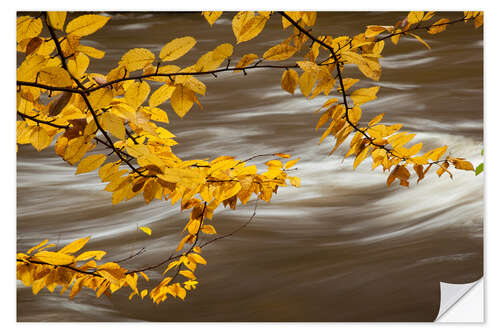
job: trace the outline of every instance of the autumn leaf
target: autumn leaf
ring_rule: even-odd
[[[57,252],[59,253],[66,254],[70,254],[74,253],[78,251],[85,246],[85,244],[89,241],[90,237],[90,236],[84,238],[76,240],[73,242],[67,245]]]
[[[424,16],[424,11],[412,11],[408,14],[407,19],[408,17],[408,22],[410,25],[413,24],[417,23],[423,20]]]
[[[180,274],[188,278],[189,279],[196,280],[196,277],[191,271],[187,270],[183,270],[179,271],[179,273]]]
[[[18,42],[25,39],[36,37],[41,33],[43,26],[41,18],[35,18],[28,16],[21,16],[16,19],[16,39]]]
[[[75,259],[73,256],[59,252],[58,252],[41,251],[36,253],[32,258],[34,260],[54,265],[67,265],[73,263]]]
[[[104,129],[107,130],[116,137],[122,140],[126,139],[125,138],[125,128],[123,122],[119,117],[114,114],[110,112],[105,112],[100,118],[101,124]]]
[[[103,108],[108,107],[111,102],[113,98],[113,94],[111,90],[109,89],[100,89],[90,93],[88,97],[88,99],[94,109],[99,109]]]
[[[119,62],[119,65],[124,67],[130,72],[138,70],[142,70],[153,63],[155,59],[155,55],[150,51],[144,48],[135,48],[130,50],[124,54]]]
[[[370,25],[366,27],[365,33],[364,33],[366,38],[371,38],[375,37],[379,34],[387,30],[390,30],[394,27],[390,26],[384,26]]]
[[[102,154],[97,154],[95,155],[91,155],[81,160],[78,166],[75,174],[79,174],[83,173],[90,172],[97,169],[103,164],[107,157],[106,155]]]
[[[172,61],[178,59],[184,55],[196,44],[196,40],[193,37],[187,36],[186,37],[178,38],[174,39],[166,44],[161,50],[159,56],[162,61]]]
[[[245,54],[239,61],[235,67],[237,68],[241,68],[246,67],[252,63],[257,59],[259,58],[257,54],[252,53],[250,54]]]
[[[363,88],[356,90],[349,95],[351,99],[355,105],[360,105],[372,100],[376,99],[377,97],[376,95],[380,88],[379,86],[376,86],[368,88]]]
[[[233,30],[238,44],[252,39],[259,35],[265,26],[268,19],[266,16],[262,15],[253,16],[246,20],[238,20],[237,18],[239,14],[237,14],[233,20]],[[248,18],[248,14],[243,14],[246,15]]]
[[[290,45],[286,44],[279,44],[274,46],[269,49],[263,54],[263,58],[267,60],[276,61],[289,59],[291,57],[296,53],[297,49],[294,47]]]
[[[293,95],[296,88],[299,80],[299,76],[297,72],[295,70],[291,69],[287,69],[283,74],[282,76],[281,83],[282,88],[286,91]]]
[[[441,32],[445,30],[449,21],[449,19],[445,18],[443,18],[439,20],[432,24],[432,26],[427,29],[427,32],[430,34],[436,34]]]
[[[210,25],[211,27],[215,22],[220,16],[221,16],[223,12],[221,11],[203,11],[202,14]]]
[[[157,89],[157,90],[153,92],[149,99],[149,105],[153,107],[157,106],[163,103],[169,99],[170,99],[172,95],[176,89],[176,86],[172,85],[165,84],[161,86]]]
[[[144,81],[140,82],[134,82],[128,86],[124,96],[127,103],[134,108],[139,107],[146,99],[150,92],[150,87],[148,83]]]
[[[38,76],[39,82],[44,84],[53,86],[58,87],[68,87],[72,86],[73,82],[69,74],[65,69],[58,67],[46,67],[39,71]]]
[[[38,37],[33,37],[26,46],[26,50],[25,51],[27,56],[31,54],[37,50],[43,43],[43,41],[42,39]]]
[[[26,253],[29,254],[45,245],[47,242],[48,244],[48,239],[45,240],[33,247],[29,249]]]
[[[148,227],[140,227],[138,228],[149,236],[151,236],[152,232],[150,228]]]
[[[193,91],[181,85],[177,85],[171,97],[171,105],[176,114],[180,117],[184,117],[189,110],[190,110],[193,105],[194,101],[194,95]]]
[[[97,49],[93,47],[85,45],[78,45],[77,48],[78,51],[83,53],[90,57],[98,59],[102,59],[104,57],[105,53],[106,52]]]
[[[92,14],[83,15],[76,18],[69,22],[66,28],[66,33],[69,35],[76,35],[81,37],[89,35],[95,32],[101,28],[107,23],[110,18],[105,16]]]
[[[75,261],[85,261],[93,258],[96,260],[101,260],[104,256],[107,253],[104,251],[96,250],[98,251],[87,251],[82,253],[76,257]]]
[[[300,77],[299,80],[299,87],[302,93],[305,97],[309,96],[316,82],[316,76],[310,72],[303,72]]]
[[[424,41],[421,37],[417,35],[412,33],[407,33],[410,35],[417,39],[417,40],[429,49],[431,49],[431,48],[428,44],[428,43]]]
[[[207,224],[206,224],[202,226],[201,231],[206,234],[216,234],[216,230],[215,230],[214,226]]]
[[[51,140],[47,132],[43,127],[38,126],[37,125],[33,131],[32,131],[30,139],[30,142],[37,151],[40,151],[46,148],[50,145]]]
[[[66,14],[68,14],[64,11],[48,11],[47,13],[49,25],[58,30],[63,30],[64,22],[65,24]]]
[[[455,159],[451,161],[456,169],[469,170],[474,171],[474,169],[473,164],[468,161],[459,159]]]
[[[300,159],[301,158],[296,158],[298,159],[291,160],[286,163],[284,167],[284,169],[289,169],[295,165]]]

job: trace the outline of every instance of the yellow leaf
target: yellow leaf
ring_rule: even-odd
[[[97,49],[93,47],[84,45],[78,45],[77,48],[78,51],[84,53],[88,56],[96,59],[100,59],[104,57],[105,53],[106,52]]]
[[[299,78],[298,74],[295,70],[291,69],[287,69],[283,74],[281,80],[281,85],[284,90],[287,91],[293,95],[299,80]]]
[[[58,30],[63,30],[63,28],[67,13],[64,11],[49,11],[48,13],[47,11],[49,25]]]
[[[178,272],[180,273],[178,274],[180,274],[188,278],[188,279],[195,280],[196,280],[196,276],[190,271],[188,270],[182,270]]]
[[[150,228],[148,227],[139,227],[140,231],[141,230],[148,235],[151,236],[152,232]]]
[[[274,155],[279,157],[287,159],[291,157],[291,155],[289,154],[279,153],[275,153]]]
[[[424,45],[429,49],[431,49],[431,47],[419,36],[415,34],[409,33],[407,33],[417,39],[418,41]]]
[[[173,93],[171,99],[171,105],[174,111],[180,118],[184,117],[187,112],[191,109],[194,103],[194,92],[187,88],[182,85],[176,85],[175,91]]]
[[[166,112],[160,109],[155,107],[151,107],[145,111],[151,115],[151,120],[156,121],[167,123],[169,123],[169,120],[167,115]],[[158,136],[168,139],[176,136],[169,132],[167,133],[163,131],[168,131],[162,128],[157,128],[156,131],[162,133]],[[166,136],[162,134],[167,134],[168,136],[167,138]]]
[[[213,59],[217,59],[222,61],[229,57],[233,54],[234,49],[232,45],[228,43],[224,43],[216,47],[212,52],[213,52],[213,56],[212,57]]]
[[[234,49],[231,44],[226,43],[218,46],[212,51],[208,52],[198,59],[197,63],[196,63],[195,67],[197,71],[210,71],[214,70],[220,66],[225,59],[232,55]]]
[[[410,25],[413,24],[417,23],[423,20],[424,16],[424,11],[411,11],[408,15],[408,22]]]
[[[259,35],[265,26],[268,19],[268,17],[261,15],[251,17],[248,21],[242,22],[243,24],[239,28],[235,30],[234,23],[233,19],[233,30],[238,44],[252,39]]]
[[[355,52],[349,51],[342,52],[342,57],[344,60],[357,65],[359,70],[367,77],[373,80],[378,81],[381,75],[381,67],[378,61],[365,57]]]
[[[431,34],[436,34],[441,32],[445,30],[448,25],[447,24],[449,21],[449,19],[445,18],[443,18],[433,23],[431,27],[427,29],[428,33]]]
[[[69,22],[66,28],[66,32],[68,35],[85,36],[89,35],[95,32],[101,28],[107,23],[110,18],[105,16],[92,14],[83,15],[76,18]]]
[[[423,143],[419,143],[415,144],[411,147],[408,150],[408,156],[412,156],[417,154],[421,149],[423,145]]]
[[[356,105],[360,105],[372,100],[376,99],[377,97],[376,95],[380,88],[379,86],[372,86],[374,87],[367,88],[363,88],[353,91],[350,96],[355,106]]]
[[[106,253],[105,251],[101,251],[97,250],[99,251],[88,251],[84,252],[77,256],[76,261],[83,261],[88,260],[94,258],[97,260],[101,260]]]
[[[221,16],[223,12],[221,11],[203,11],[202,14],[211,26],[214,24],[217,19]]]
[[[394,148],[399,147],[404,145],[410,141],[415,137],[415,134],[408,134],[405,132],[401,132],[403,133],[398,133],[392,136],[387,139],[388,141]]]
[[[39,71],[38,79],[40,83],[58,87],[68,87],[72,86],[73,82],[70,76],[66,70],[62,68],[58,67],[46,67]]]
[[[192,91],[201,95],[205,95],[206,89],[206,88],[205,84],[200,81],[193,76],[189,75],[190,76],[178,76],[176,80],[176,84],[177,83],[181,84]],[[177,79],[181,77],[185,80],[179,80],[179,83]]]
[[[142,70],[153,63],[155,59],[155,55],[150,51],[144,48],[134,48],[125,53],[119,62],[119,65],[124,67],[130,72],[138,70]]]
[[[259,59],[259,56],[254,53],[248,53],[250,54],[246,54],[243,56],[235,67],[238,68],[242,68],[246,67],[251,64],[254,60]],[[238,69],[233,70],[236,72],[237,70]]]
[[[29,81],[34,82],[37,75],[40,69],[44,66],[47,61],[45,57],[35,54],[31,54],[31,55],[26,57],[26,58],[17,69],[16,74],[17,72],[17,80],[24,81]]]
[[[206,264],[207,262],[201,255],[194,253],[190,253],[189,255],[188,253],[188,258],[193,261],[197,263],[198,264]]]
[[[371,38],[375,37],[382,32],[384,32],[385,31],[387,27],[384,26],[370,25],[368,26],[367,26],[364,34],[366,38]]]
[[[476,29],[483,25],[484,21],[484,17],[483,12],[480,12],[481,14],[477,16],[474,20],[474,25],[475,29]]]
[[[31,248],[27,251],[27,254],[32,254],[30,253],[41,247],[45,245],[48,241],[48,239],[47,239],[43,241],[37,245]]]
[[[153,107],[161,104],[168,100],[172,95],[176,88],[176,86],[167,84],[165,84],[161,86],[150,96],[149,101],[149,105]]]
[[[16,39],[19,43],[21,40],[36,37],[41,33],[43,25],[41,18],[35,18],[28,16],[21,16],[16,19]]]
[[[348,117],[351,122],[355,124],[357,124],[361,118],[362,114],[362,111],[360,107],[356,105],[352,108],[349,109],[348,113]]]
[[[446,161],[440,165],[437,165],[440,167],[436,172],[439,177],[445,172],[447,172],[450,176],[451,179],[452,177],[452,175],[450,171],[449,173],[448,166],[449,168],[449,163]]]
[[[125,91],[125,99],[127,103],[131,106],[135,108],[139,107],[146,99],[150,92],[150,87],[148,83],[144,81],[140,82],[134,82],[129,85]]]
[[[296,177],[290,177],[288,178],[289,180],[291,185],[295,187],[300,187],[300,178]]]
[[[423,21],[424,21],[428,20],[434,16],[435,12],[433,11],[429,11],[427,12],[426,12],[422,20]]]
[[[40,151],[46,148],[50,145],[51,141],[51,139],[48,134],[46,130],[42,127],[38,126],[36,126],[31,133],[30,142],[37,151]]]
[[[456,169],[469,170],[475,171],[473,170],[475,170],[472,164],[469,161],[457,159],[452,161],[453,164]]]
[[[303,72],[300,77],[299,80],[299,87],[302,93],[305,97],[309,96],[316,81],[316,75],[310,72]]]
[[[98,89],[98,90],[91,92],[89,96],[88,95],[88,99],[90,103],[95,110],[108,107],[110,104],[113,98],[113,94],[111,90],[109,89]]]
[[[142,299],[148,294],[148,290],[146,289],[145,289],[141,291],[140,295]]]
[[[147,281],[149,281],[149,277],[143,272],[139,272],[143,278]]]
[[[294,166],[300,159],[301,158],[298,158],[287,162],[284,167],[284,169],[288,169]]]
[[[380,114],[373,118],[368,124],[369,128],[370,127],[380,122],[383,118],[385,114],[386,113],[381,113],[383,114]]]
[[[105,112],[99,119],[103,128],[108,131],[116,137],[122,140],[126,139],[125,138],[125,128],[122,120],[117,116],[110,112]]]
[[[356,157],[353,165],[353,169],[356,169],[359,164],[367,157],[369,156],[368,153],[370,147],[369,145],[365,147]]]
[[[82,53],[78,53],[76,56],[69,59],[67,63],[68,69],[71,74],[79,80],[86,71],[89,65],[90,60],[89,59],[86,55]]]
[[[253,11],[241,11],[234,15],[232,22],[232,29],[235,36],[238,42],[238,37],[240,36],[243,26],[248,22],[255,16]]]
[[[344,90],[346,91],[358,82],[360,81],[359,79],[345,78],[344,77],[343,82]]]
[[[172,61],[177,59],[181,57],[187,53],[196,43],[196,39],[187,35],[186,37],[178,38],[174,39],[166,44],[161,50],[159,56],[162,61]]]
[[[89,241],[90,237],[89,235],[88,237],[87,237],[80,239],[77,240],[67,245],[57,252],[59,253],[66,254],[70,254],[74,253],[78,251]]]
[[[42,251],[37,253],[31,258],[34,260],[42,261],[43,262],[54,265],[67,265],[73,263],[75,258],[73,256],[66,254],[58,252],[54,252]]]
[[[284,60],[288,59],[294,55],[297,50],[296,48],[290,45],[282,43],[274,46],[269,49],[263,54],[263,58],[267,60],[275,61]]]
[[[103,154],[95,154],[97,155],[92,155],[88,156],[82,160],[80,162],[78,166],[75,174],[79,174],[93,171],[100,167],[104,162],[106,160],[107,156]]]
[[[216,231],[213,225],[206,224],[202,226],[201,231],[206,234],[216,234]]]
[[[306,12],[302,12],[302,18],[301,16],[302,21],[305,24],[309,26],[313,26],[315,23],[317,15],[317,13],[313,11],[314,12],[308,11],[304,11]]]
[[[448,147],[447,146],[443,146],[432,150],[428,152],[424,155],[425,157],[434,161],[437,161],[446,151]]]

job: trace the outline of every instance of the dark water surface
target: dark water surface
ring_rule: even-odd
[[[320,134],[313,130],[319,116],[313,113],[328,97],[320,96],[310,102],[299,95],[291,96],[280,88],[281,71],[261,69],[245,75],[229,73],[201,78],[207,86],[207,95],[200,99],[205,109],[195,106],[182,121],[165,105],[171,121],[167,128],[177,135],[176,153],[183,158],[210,158],[228,154],[243,159],[258,153],[285,151],[302,158],[295,173],[302,179],[302,188],[283,188],[270,204],[260,203],[254,221],[240,232],[205,248],[208,265],[197,270],[200,286],[183,301],[171,299],[157,307],[148,300],[127,300],[128,292],[118,292],[110,298],[95,298],[93,292],[83,292],[72,301],[44,290],[36,297],[18,281],[17,321],[433,321],[439,310],[439,282],[469,283],[483,276],[483,176],[457,171],[453,180],[433,174],[416,186],[413,181],[409,189],[394,185],[388,189],[385,184],[386,176],[366,162],[353,172],[351,157],[342,163],[345,146],[332,156],[328,156],[334,139],[317,146]],[[66,164],[50,149],[39,153],[25,146],[19,148],[17,164],[17,249],[23,251],[46,238],[61,245],[81,237],[92,235],[88,248],[107,250],[109,260],[117,260],[145,246],[147,252],[125,266],[131,269],[159,262],[176,247],[186,216],[169,203],[156,201],[147,206],[140,197],[114,207],[96,173],[74,176],[75,168]],[[381,61],[383,68],[378,99],[365,105],[363,120],[385,111],[385,122],[402,122],[427,149],[446,144],[453,155],[466,157],[476,165],[480,163],[483,135],[483,52],[482,29],[476,30],[470,25],[457,24],[437,36],[423,35],[432,47],[430,51],[416,41],[403,39],[397,47],[387,43]],[[130,13],[113,15],[106,27],[85,39],[87,44],[107,51],[103,60],[92,60],[91,72],[107,73],[131,47],[146,47],[157,53],[168,40],[187,35],[195,37],[199,42],[179,65],[188,65],[220,43],[234,42],[230,21],[232,15],[227,13],[211,28],[198,13]],[[313,34],[356,35],[368,24],[391,25],[403,17],[403,13],[321,12]],[[234,63],[241,55],[251,52],[261,54],[285,35],[276,16],[257,39],[235,46]],[[250,204],[233,211],[218,209],[213,221],[219,233],[229,232],[248,220],[254,206]],[[150,238],[136,231],[137,225],[151,227],[154,233]],[[356,69],[346,67],[346,76],[361,77]],[[376,83],[364,81],[358,86],[368,86]],[[160,270],[151,275],[157,280],[160,276]],[[455,12],[444,17],[459,17]]]

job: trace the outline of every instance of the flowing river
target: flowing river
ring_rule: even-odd
[[[244,74],[231,72],[200,78],[207,86],[207,95],[200,98],[204,110],[196,106],[181,120],[164,104],[171,122],[166,127],[174,133],[179,144],[174,150],[181,158],[214,158],[221,155],[231,155],[242,160],[259,153],[287,152],[301,158],[293,175],[301,178],[303,186],[282,188],[270,203],[260,202],[255,217],[249,225],[232,236],[218,241],[203,249],[209,264],[198,269],[199,286],[183,301],[171,298],[159,305],[136,297],[128,302],[128,292],[122,291],[97,299],[92,291],[84,290],[72,301],[56,292],[52,294],[45,289],[36,295],[17,281],[17,321],[433,321],[439,311],[439,282],[466,283],[475,281],[483,275],[483,175],[457,170],[452,180],[445,174],[439,179],[434,171],[417,185],[413,178],[409,189],[395,183],[388,189],[385,183],[387,174],[378,169],[372,171],[368,159],[353,172],[352,157],[342,161],[348,145],[344,144],[334,155],[328,156],[335,140],[331,136],[318,146],[321,133],[313,130],[320,115],[313,113],[329,98],[322,95],[312,100],[305,99],[298,89],[293,97],[280,88],[281,69],[258,69]],[[61,246],[80,237],[93,236],[86,248],[106,250],[108,260],[118,260],[145,248],[145,253],[121,265],[133,269],[159,262],[175,249],[187,215],[166,201],[154,201],[147,206],[140,196],[114,207],[96,172],[74,176],[76,167],[68,165],[55,154],[52,147],[38,154],[32,147],[20,146],[17,158],[17,250],[24,251],[46,238]],[[382,60],[383,73],[379,83],[363,79],[358,87],[381,86],[377,100],[364,104],[364,121],[385,111],[384,123],[404,123],[404,130],[417,134],[414,140],[423,141],[425,151],[446,144],[453,156],[465,157],[476,166],[483,160],[483,30],[459,22],[437,36],[420,33],[433,49],[428,50],[414,39],[402,38],[398,47],[386,42]],[[144,47],[157,53],[171,39],[188,35],[195,37],[199,43],[180,61],[179,66],[191,65],[201,55],[224,42],[235,43],[231,27],[232,14],[226,13],[211,29],[200,13],[111,13],[112,18],[104,28],[84,39],[86,44],[107,51],[102,60],[91,59],[91,72],[107,73],[129,48]],[[366,24],[393,25],[406,14],[395,12],[320,12],[313,34],[354,35],[363,32]],[[250,41],[236,45],[232,63],[236,63],[243,54],[263,52],[287,36],[281,28],[281,19],[272,16],[262,35]],[[253,201],[234,210],[219,208],[214,215],[214,224],[219,234],[228,233],[246,222],[253,213]],[[345,67],[345,77],[362,77],[355,67]],[[137,230],[137,226],[149,226],[153,231],[151,238]],[[461,13],[440,13],[443,17],[458,18]],[[162,269],[149,274],[156,281],[160,278]]]

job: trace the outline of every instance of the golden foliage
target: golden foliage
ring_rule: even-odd
[[[182,69],[175,65],[160,66],[161,62],[178,60],[197,45],[196,38],[189,36],[174,39],[166,43],[160,51],[158,60],[153,52],[144,48],[134,48],[126,52],[115,67],[106,73],[88,73],[90,58],[101,59],[105,52],[79,43],[80,39],[103,28],[110,18],[102,15],[87,14],[71,19],[64,30],[66,12],[50,12],[46,13],[49,34],[64,33],[62,37],[41,36],[44,20],[24,15],[16,19],[17,52],[26,53],[17,69],[18,86],[16,108],[20,118],[16,123],[16,139],[18,144],[30,144],[38,151],[45,149],[55,140],[55,152],[71,165],[78,163],[76,174],[97,170],[114,205],[141,195],[147,204],[155,200],[169,201],[190,213],[175,254],[160,265],[129,271],[115,262],[99,263],[107,253],[100,250],[82,252],[90,237],[77,240],[56,251],[49,251],[54,245],[45,240],[27,251],[17,253],[17,277],[36,294],[45,287],[51,292],[58,286],[72,298],[85,287],[94,290],[97,296],[108,295],[124,287],[131,288],[130,299],[137,295],[143,298],[147,296],[155,303],[163,302],[170,296],[185,299],[187,292],[197,289],[198,280],[195,274],[198,265],[208,264],[201,252],[200,235],[216,235],[216,228],[211,220],[216,209],[221,206],[235,209],[238,203],[245,205],[253,198],[269,202],[282,186],[300,187],[300,178],[289,175],[300,159],[284,153],[258,155],[245,160],[225,155],[214,159],[184,160],[173,153],[175,135],[162,126],[170,121],[166,110],[159,107],[169,100],[172,111],[182,118],[197,104],[203,108],[197,95],[205,96],[207,88],[198,76],[231,70],[241,75],[265,61],[271,64],[300,56],[304,58],[281,66],[281,88],[292,95],[298,87],[305,98],[314,99],[320,94],[331,96],[318,111],[320,115],[315,130],[325,127],[319,142],[327,142],[329,137],[335,138],[331,154],[344,142],[349,142],[349,148],[344,158],[352,156],[354,170],[370,157],[372,169],[379,167],[388,172],[387,186],[398,180],[401,186],[410,186],[412,168],[420,182],[431,166],[437,167],[436,174],[452,173],[449,169],[474,170],[473,165],[464,159],[450,156],[443,158],[448,146],[439,147],[421,154],[422,143],[409,144],[415,135],[400,131],[402,124],[382,124],[383,112],[364,123],[362,105],[376,99],[380,86],[351,89],[360,79],[342,77],[345,64],[353,64],[366,78],[377,81],[381,78],[382,70],[379,62],[386,38],[397,44],[401,36],[411,36],[426,46],[430,47],[414,30],[425,28],[430,34],[441,33],[452,22],[445,17],[431,23],[427,22],[437,15],[433,12],[410,12],[404,20],[392,26],[368,25],[364,32],[353,37],[313,36],[309,33],[317,18],[316,12],[241,12],[234,14],[232,28],[237,44],[251,40],[259,35],[273,15],[280,16],[283,29],[293,26],[288,37],[264,52],[261,59],[254,53],[244,54],[234,68],[228,66],[234,51],[233,43],[223,43],[199,57],[195,63]],[[151,289],[140,288],[140,284],[151,282],[145,272],[161,267],[166,275]],[[483,12],[465,12],[463,21],[472,22],[476,28],[482,25]],[[263,170],[247,163],[255,157],[270,157]],[[211,27],[223,12],[202,12]],[[110,153],[87,154],[100,144]],[[142,226],[137,228],[151,237],[151,228]],[[320,62],[322,54],[329,56]],[[220,67],[228,59],[226,67]]]

